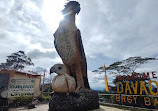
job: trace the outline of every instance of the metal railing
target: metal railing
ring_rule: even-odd
[[[130,96],[145,97],[156,97],[158,100],[158,95],[133,95],[121,94],[98,94],[99,96],[99,104],[102,105],[111,106],[115,106],[120,108],[123,107],[128,108],[133,110],[138,109],[139,110],[140,109],[141,110],[158,111],[158,106],[156,106],[156,110],[154,107],[154,109],[150,109],[143,106],[125,105],[123,102],[122,103],[120,98],[120,102],[117,102],[116,100],[116,96],[120,95],[119,96],[121,97],[122,95],[125,96]]]

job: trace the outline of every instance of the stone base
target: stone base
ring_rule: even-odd
[[[35,108],[35,105],[31,104],[32,105],[28,105],[28,109],[32,109]]]
[[[99,98],[97,92],[94,91],[89,89],[80,89],[79,93],[71,93],[68,95],[65,93],[55,93],[53,94],[51,99],[49,103],[49,111],[85,111],[99,108]]]

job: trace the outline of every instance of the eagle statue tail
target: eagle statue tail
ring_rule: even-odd
[[[83,77],[84,83],[85,88],[90,89],[90,88],[87,75],[87,65],[86,58],[83,46],[81,36],[80,30],[78,28],[77,33],[77,37],[79,50],[82,58],[82,61],[80,65],[81,65],[81,69]]]

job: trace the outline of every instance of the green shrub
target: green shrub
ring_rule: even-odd
[[[16,97],[11,99],[10,101],[12,101],[11,106],[15,107],[28,105],[29,104],[32,102],[33,97],[29,97],[21,96],[20,97]]]

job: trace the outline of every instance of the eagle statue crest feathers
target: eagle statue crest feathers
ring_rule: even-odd
[[[77,27],[75,23],[75,15],[79,13],[80,11],[80,5],[78,2],[74,1],[69,1],[65,6],[65,7],[62,11],[64,18],[60,23],[58,28],[54,34],[54,43],[56,50],[61,58],[67,70],[67,74],[75,78],[77,84],[76,89],[77,92],[80,88],[85,88],[90,89],[89,82],[88,84],[87,69],[87,65],[86,58],[83,45],[82,42],[80,30]]]

